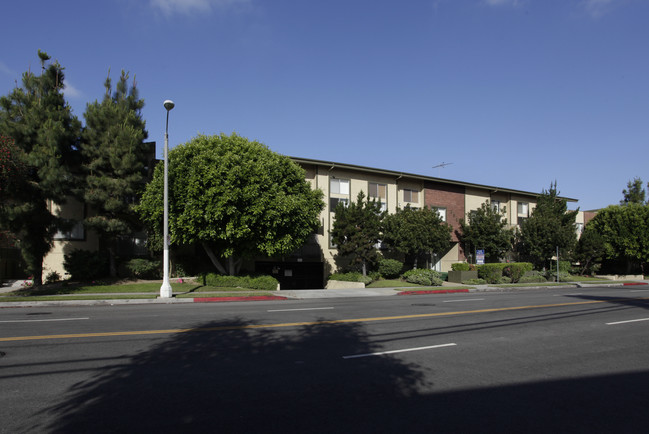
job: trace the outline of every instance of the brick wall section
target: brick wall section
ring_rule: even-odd
[[[459,230],[459,220],[465,217],[465,188],[461,186],[452,185],[433,182],[426,182],[424,185],[424,202],[425,206],[440,207],[446,208],[447,212],[447,222],[453,227],[452,239],[455,242],[459,241],[455,232]]]

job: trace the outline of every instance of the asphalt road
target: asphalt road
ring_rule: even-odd
[[[241,303],[0,309],[0,433],[151,432],[328,432],[589,432],[623,433],[647,431],[649,396],[649,290],[629,287],[409,296]]]

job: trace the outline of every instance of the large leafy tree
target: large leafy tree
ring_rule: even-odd
[[[559,197],[555,181],[547,191],[543,190],[537,201],[537,205],[529,218],[523,221],[520,232],[520,249],[523,254],[527,255],[537,268],[546,267],[558,247],[563,256],[570,254],[577,240],[575,222],[578,211],[568,211],[566,200]]]
[[[426,255],[435,254],[442,255],[447,252],[451,244],[451,227],[443,221],[438,212],[429,208],[411,208],[409,205],[402,209],[398,209],[396,213],[385,216],[383,223],[383,233],[382,240],[384,244],[402,254],[417,267],[418,258]]]
[[[73,114],[63,95],[64,83],[63,67],[57,62],[50,62],[50,56],[39,50],[38,54],[41,62],[41,72],[26,71],[22,77],[22,86],[16,88],[9,94],[0,98],[0,135],[13,138],[17,151],[15,155],[17,165],[24,167],[24,176],[14,178],[12,188],[4,194],[0,206],[0,227],[14,234],[20,241],[19,245],[29,273],[33,275],[34,285],[42,285],[42,262],[45,255],[50,250],[53,236],[61,222],[52,211],[51,203],[63,204],[73,188],[76,178],[73,173],[80,123]]]
[[[604,240],[607,258],[621,260],[627,262],[627,273],[635,265],[639,265],[644,274],[647,261],[649,263],[649,206],[634,203],[630,203],[624,206],[610,206],[599,212],[589,224]]]
[[[458,236],[465,249],[470,252],[473,252],[477,249],[485,249],[485,260],[488,262],[498,262],[506,253],[512,249],[514,238],[514,230],[507,227],[506,210],[504,207],[500,212],[496,209],[487,201],[481,205],[478,209],[469,213],[467,221],[464,219],[460,220],[460,230]]]
[[[351,258],[352,263],[360,265],[364,276],[367,275],[368,264],[372,263],[378,259],[376,246],[380,241],[382,229],[382,221],[386,213],[381,210],[381,204],[375,200],[366,199],[365,194],[360,191],[356,201],[346,206],[340,201],[335,209],[335,218],[331,232],[332,243],[336,246],[340,257]]]
[[[305,179],[305,171],[287,157],[274,153],[263,144],[235,135],[223,135],[217,136],[200,135],[187,143],[176,147],[169,154],[169,230],[172,244],[201,244],[216,267],[222,274],[235,274],[241,259],[261,255],[272,256],[290,253],[303,245],[307,239],[320,225],[319,216],[324,206],[321,190],[313,190]],[[162,231],[163,207],[163,166],[157,165],[152,181],[147,186],[138,208],[143,219],[159,238]]]
[[[622,205],[626,205],[630,203],[641,204],[645,204],[646,193],[644,188],[642,178],[637,177],[632,181],[627,182],[627,189],[623,189],[623,200],[619,203]]]
[[[116,276],[115,245],[119,238],[138,229],[139,219],[134,210],[134,206],[145,185],[147,167],[149,156],[149,145],[144,142],[148,135],[141,114],[144,102],[138,95],[134,80],[129,88],[129,75],[123,71],[113,92],[110,76],[104,82],[105,92],[102,102],[96,101],[87,105],[85,113],[86,126],[82,133],[81,149],[84,165],[84,182],[82,196],[85,202],[93,208],[93,215],[86,219],[85,225],[97,232],[100,238],[100,247],[108,251],[111,275]]]

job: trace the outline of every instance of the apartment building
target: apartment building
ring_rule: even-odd
[[[292,254],[276,258],[259,258],[244,265],[249,270],[273,275],[279,280],[282,288],[322,288],[327,275],[337,270],[336,248],[332,245],[329,234],[335,218],[334,211],[337,204],[355,201],[359,192],[363,191],[367,197],[377,199],[390,214],[405,206],[434,208],[452,228],[452,246],[449,251],[430,258],[429,266],[439,271],[448,271],[453,263],[467,260],[475,252],[465,252],[458,239],[459,221],[487,201],[500,210],[504,210],[508,223],[512,226],[519,225],[533,211],[539,193],[470,183],[396,171],[321,160],[291,157],[293,161],[301,166],[306,172],[306,178],[313,188],[320,188],[324,194],[325,207],[320,217],[321,227],[302,248]],[[54,270],[64,277],[63,260],[64,254],[74,249],[96,250],[98,244],[96,235],[84,230],[80,223],[68,233],[56,235],[53,248],[44,260],[44,274]],[[73,201],[58,211],[61,216],[81,222],[89,211],[85,205]],[[592,216],[580,212],[576,223],[582,227]],[[145,253],[142,239],[137,239],[131,248]],[[577,199],[565,198],[570,202],[577,202]]]
[[[520,225],[523,220],[529,217],[536,204],[538,193],[444,179],[402,172],[327,161],[292,157],[293,161],[305,169],[307,179],[313,187],[323,190],[326,205],[321,217],[322,228],[317,237],[317,244],[321,252],[319,261],[323,263],[326,272],[336,270],[336,248],[331,243],[329,234],[334,222],[334,209],[339,202],[348,203],[355,201],[359,192],[363,191],[367,197],[380,201],[383,209],[391,213],[408,205],[412,207],[429,207],[437,210],[442,218],[452,227],[452,246],[450,250],[431,260],[430,266],[439,271],[448,271],[453,263],[464,261],[475,252],[465,252],[458,239],[459,221],[488,201],[499,210],[504,210],[507,221],[512,226]],[[313,261],[317,259],[313,256],[309,258],[301,258],[302,261]],[[579,221],[583,225],[584,216],[580,214]],[[565,198],[570,202],[577,202],[577,199]]]

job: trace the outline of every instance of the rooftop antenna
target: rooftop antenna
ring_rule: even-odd
[[[438,168],[443,168],[449,165],[454,164],[452,163],[441,162],[443,163],[436,165],[432,167],[433,169]]]

